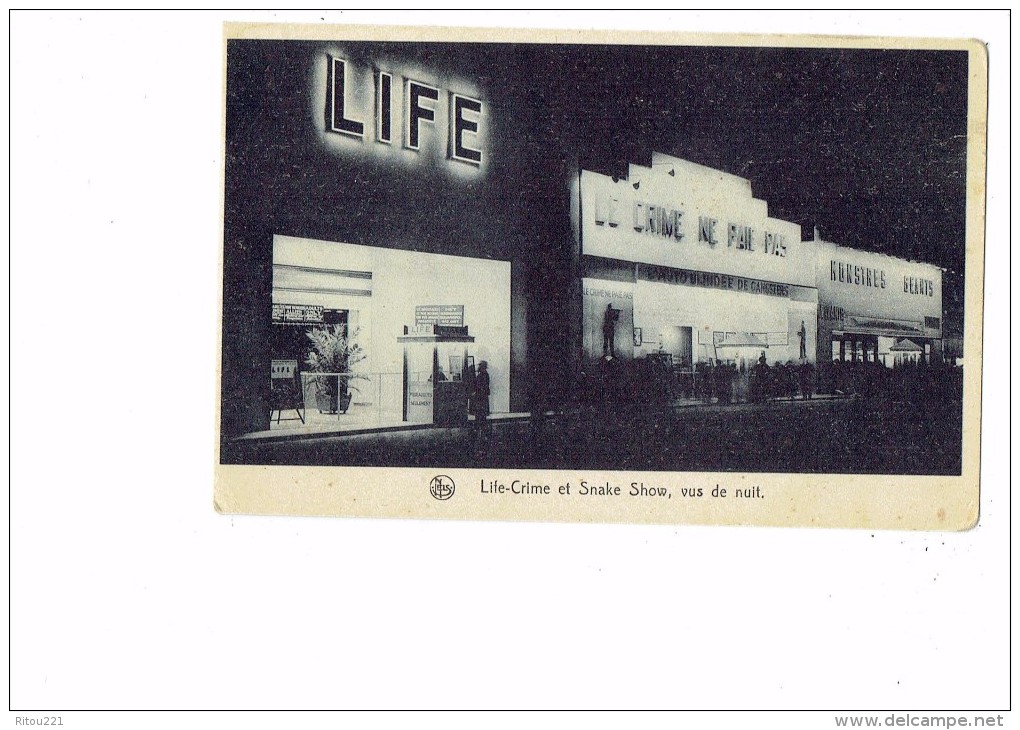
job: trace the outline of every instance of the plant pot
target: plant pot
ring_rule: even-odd
[[[316,392],[316,407],[320,413],[336,414],[338,410],[338,397],[336,393],[332,393]]]

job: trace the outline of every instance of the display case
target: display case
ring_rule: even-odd
[[[403,346],[403,421],[408,422],[452,426],[466,424],[473,371],[474,358],[469,353],[469,347],[474,341],[466,326],[447,326],[428,324],[405,329],[405,334],[397,339]]]

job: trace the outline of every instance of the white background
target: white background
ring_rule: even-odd
[[[11,21],[11,705],[19,715],[63,714],[73,727],[152,726],[174,720],[70,713],[77,709],[580,707],[739,709],[1001,710],[1009,705],[1009,648],[1008,296],[1008,14],[961,13],[623,13],[613,14],[379,13],[15,14]],[[221,20],[233,19],[628,28],[690,30],[972,36],[989,42],[991,62],[982,512],[978,528],[959,534],[884,532],[226,517],[212,511],[212,487],[221,235],[223,90]],[[215,716],[239,726],[318,722],[317,716]],[[729,726],[797,723],[770,715],[736,717]],[[644,723],[674,727],[673,718],[644,717]],[[380,724],[381,718],[350,718],[358,726]],[[584,726],[625,720],[588,717]]]

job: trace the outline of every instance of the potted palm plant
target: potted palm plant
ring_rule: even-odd
[[[352,366],[365,359],[366,355],[357,341],[358,331],[348,334],[347,326],[343,324],[333,325],[313,328],[306,333],[312,347],[305,361],[309,371],[321,374],[313,376],[317,409],[323,413],[346,413],[353,397],[351,391],[357,392],[351,381],[365,376],[352,373]]]

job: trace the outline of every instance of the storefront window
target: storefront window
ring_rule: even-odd
[[[433,422],[434,407],[441,406],[446,419],[456,419],[467,407],[466,365],[486,360],[490,381],[490,411],[509,412],[510,334],[510,263],[280,236],[274,237],[271,361],[296,362],[295,382],[303,397],[304,413],[272,413],[270,428],[329,429],[399,423],[406,421]],[[309,362],[310,330],[338,327],[349,336],[346,345],[357,349],[358,358],[335,360],[327,377]],[[322,401],[322,391],[339,403]],[[274,377],[274,390],[282,385]]]

